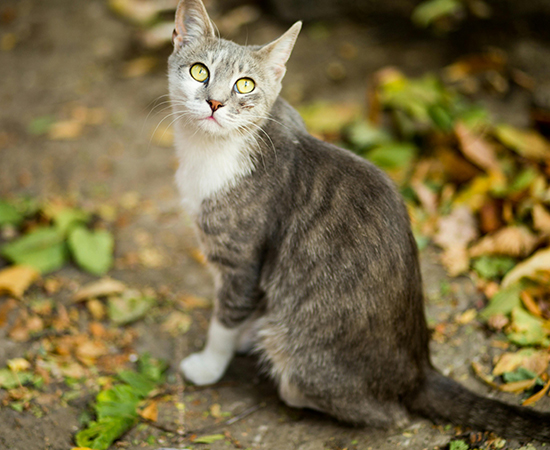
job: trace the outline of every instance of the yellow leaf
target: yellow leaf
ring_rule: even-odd
[[[550,271],[550,246],[537,252],[529,258],[515,266],[504,278],[502,282],[502,287],[510,286],[524,277],[531,277],[535,276],[537,271]]]
[[[467,324],[471,322],[476,318],[477,314],[476,308],[472,308],[465,311],[459,316],[457,317],[456,322],[462,325],[463,325]]]
[[[516,393],[522,392],[534,386],[538,378],[534,378],[530,380],[523,380],[509,383],[499,386],[499,389],[505,392],[509,392]]]
[[[32,283],[34,281],[39,277],[39,272],[32,267],[20,265],[16,265],[4,269],[0,271],[0,292],[6,292],[15,297],[20,298]]]
[[[15,358],[13,359],[9,360],[8,359],[7,364],[10,369],[15,372],[18,372],[26,370],[30,368],[30,362],[23,358]]]
[[[534,228],[539,231],[546,233],[550,233],[550,214],[541,204],[536,204],[533,208],[532,215]]]
[[[544,387],[538,392],[525,400],[522,404],[523,406],[527,406],[533,404],[544,397],[550,388],[550,381],[548,381]]]
[[[493,370],[493,376],[499,376],[507,372],[512,372],[521,367],[523,367],[539,375],[543,373],[547,369],[550,357],[550,355],[545,351],[537,351],[530,349],[525,349],[515,353],[509,352],[504,353],[499,359]]]
[[[500,125],[495,128],[496,137],[505,145],[511,148],[524,157],[542,161],[550,159],[550,143],[540,134],[534,130],[524,130],[518,129],[509,125]]]

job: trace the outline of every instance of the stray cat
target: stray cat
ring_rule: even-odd
[[[550,415],[480,397],[435,370],[429,360],[429,335],[424,314],[422,285],[416,246],[406,209],[389,178],[374,165],[347,151],[309,136],[298,113],[278,96],[286,65],[302,24],[298,22],[276,40],[264,46],[243,46],[218,38],[201,0],[180,0],[173,37],[174,50],[169,60],[169,88],[175,117],[175,142],[180,165],[175,177],[186,209],[194,217],[203,249],[215,273],[217,296],[204,350],[184,358],[180,366],[186,378],[199,386],[219,381],[236,352],[254,349],[260,354],[278,386],[281,399],[292,407],[317,409],[345,422],[381,427],[404,423],[410,413],[496,432],[506,436],[550,441]]]

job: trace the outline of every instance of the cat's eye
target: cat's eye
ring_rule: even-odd
[[[197,81],[201,82],[205,82],[209,77],[209,71],[203,64],[197,63],[190,68],[190,73],[193,78]]]
[[[238,92],[242,94],[246,94],[251,92],[255,89],[255,84],[253,80],[249,78],[240,78],[235,84],[235,88]]]

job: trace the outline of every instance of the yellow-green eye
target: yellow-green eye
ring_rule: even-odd
[[[209,71],[203,64],[197,63],[190,68],[190,73],[191,75],[196,81],[203,82],[207,80],[209,76]]]
[[[238,92],[242,94],[246,94],[251,92],[255,89],[255,84],[253,80],[249,78],[241,78],[236,82],[235,87]]]

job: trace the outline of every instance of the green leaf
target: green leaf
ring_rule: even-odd
[[[42,227],[16,240],[5,245],[1,248],[0,252],[4,257],[17,264],[29,265],[42,273],[48,273],[60,268],[67,262],[67,253],[62,234],[56,229],[52,227]]]
[[[506,372],[501,375],[506,383],[516,382],[526,380],[531,380],[537,377],[536,373],[523,367],[519,367],[519,368],[512,372]]]
[[[81,268],[95,275],[101,275],[107,272],[113,263],[113,254],[114,240],[112,234],[105,230],[101,230],[91,231],[82,226],[76,226],[70,231],[68,239],[69,247],[76,262]]]
[[[225,435],[221,434],[214,434],[216,435],[211,435],[199,437],[194,440],[193,443],[197,443],[210,444],[217,441],[225,439]]]
[[[518,193],[530,187],[533,182],[539,174],[534,168],[528,167],[520,172],[515,178],[508,189],[508,194]]]
[[[444,17],[456,14],[463,10],[463,4],[458,0],[429,0],[423,2],[414,9],[412,16],[412,21],[416,24],[423,27],[427,27],[436,21]]]
[[[513,308],[511,315],[511,329],[514,331],[507,333],[507,338],[512,342],[518,345],[523,346],[538,345],[546,347],[550,345],[550,341],[544,328],[544,322],[537,317],[533,316],[519,305]]]
[[[88,222],[90,217],[88,213],[84,211],[78,209],[72,208],[62,208],[62,209],[52,214],[52,220],[56,226],[64,235],[68,233],[73,226],[80,224],[84,224]]]
[[[469,446],[464,440],[453,440],[455,441],[451,441],[449,445],[449,450],[469,450],[470,447]]]
[[[118,373],[119,378],[130,386],[136,393],[140,397],[144,398],[156,387],[156,383],[144,375],[135,371],[123,370]]]
[[[479,276],[486,279],[491,279],[504,276],[508,272],[515,266],[517,262],[514,258],[506,256],[489,256],[485,255],[475,259],[472,266]]]
[[[99,420],[100,420],[106,417],[128,417],[133,418],[137,417],[137,413],[136,408],[141,399],[137,392],[130,385],[121,384],[100,392],[97,396],[97,401],[95,408]]]
[[[391,141],[391,137],[384,131],[364,121],[360,121],[355,123],[348,128],[348,138],[354,149],[361,150],[365,150]]]
[[[168,364],[163,361],[151,358],[150,353],[145,353],[141,355],[138,361],[138,371],[148,379],[156,383],[160,383],[163,379],[163,375],[164,371],[168,368]]]
[[[34,377],[32,373],[27,371],[20,371],[16,373],[8,368],[0,369],[0,388],[8,390],[19,387],[20,385],[24,385],[33,381]]]
[[[501,290],[492,297],[487,307],[481,311],[480,316],[481,318],[486,319],[497,314],[502,314],[506,315],[511,313],[513,309],[521,305],[521,301],[520,294],[523,288],[522,284],[515,284]]]
[[[14,225],[14,226],[18,225],[23,221],[24,217],[13,204],[0,200],[0,226],[8,225]]]
[[[34,119],[29,123],[27,127],[27,131],[31,134],[36,135],[41,135],[47,133],[55,122],[55,118],[51,116],[42,116]]]
[[[107,450],[116,439],[121,436],[133,426],[136,420],[135,418],[121,417],[108,417],[96,422],[92,422],[88,428],[77,433],[76,438],[76,442],[79,447],[85,447],[100,450]]]
[[[119,325],[130,323],[140,319],[156,302],[155,298],[143,296],[135,291],[127,291],[120,297],[110,298],[108,302],[108,312],[110,320]]]
[[[370,151],[364,156],[372,162],[383,169],[393,169],[402,168],[408,166],[416,156],[417,148],[412,144],[406,143],[389,142]]]

